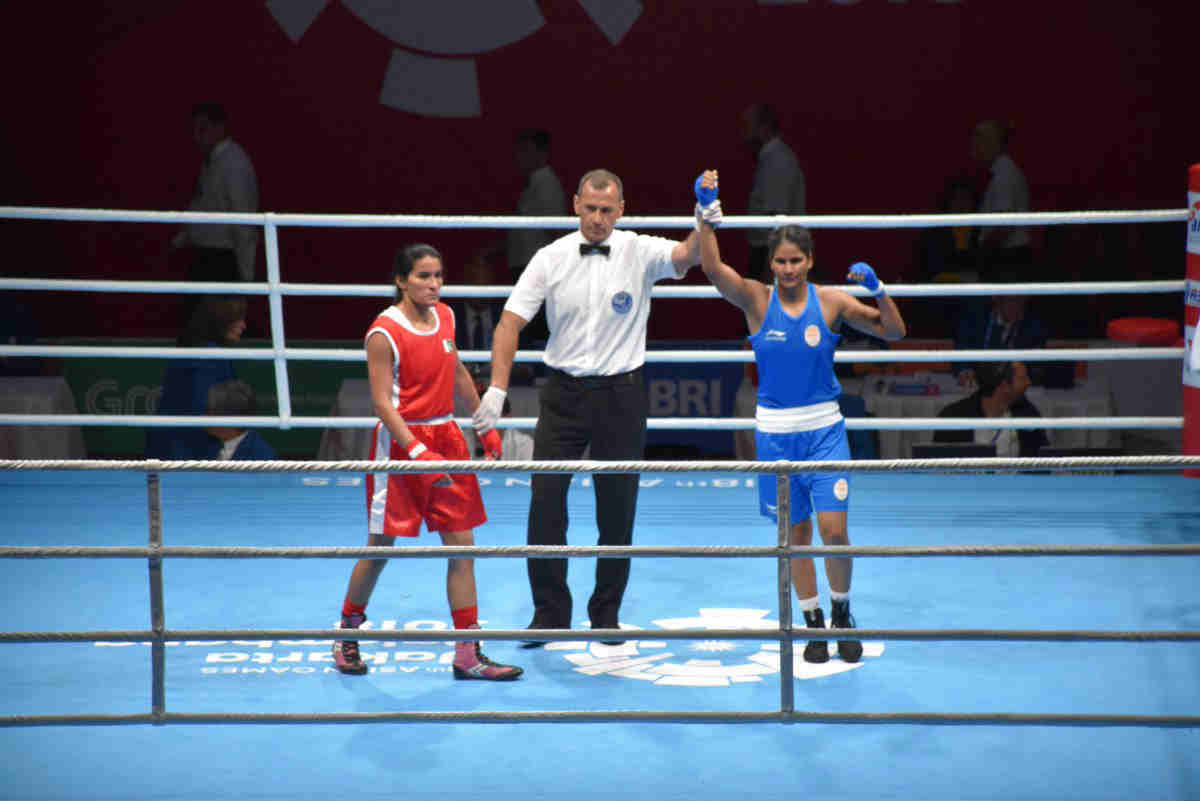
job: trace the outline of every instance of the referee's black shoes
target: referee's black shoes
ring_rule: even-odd
[[[568,622],[557,625],[550,621],[535,614],[533,619],[527,627],[527,630],[532,631],[548,629],[570,629],[572,625]],[[544,646],[547,641],[543,640],[529,639],[521,642],[521,647],[527,649],[539,648]]]

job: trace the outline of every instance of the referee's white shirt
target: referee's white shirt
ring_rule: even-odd
[[[671,255],[678,242],[664,238],[639,234],[625,230],[616,230],[602,243],[611,247],[608,257],[596,253],[580,256],[580,244],[587,242],[577,230],[540,249],[529,262],[504,307],[529,322],[544,302],[549,336],[543,360],[548,366],[575,376],[610,376],[633,370],[643,365],[652,287],[659,280],[678,277]]]

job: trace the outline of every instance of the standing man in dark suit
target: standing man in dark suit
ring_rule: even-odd
[[[496,425],[506,396],[520,332],[545,304],[549,336],[544,355],[549,377],[541,392],[533,456],[535,460],[571,460],[580,458],[589,444],[594,460],[639,460],[644,456],[648,403],[642,375],[652,286],[661,279],[681,277],[700,260],[695,232],[681,242],[614,229],[625,208],[621,179],[607,170],[592,170],[582,177],[572,203],[581,228],[539,249],[513,288],[493,337],[491,382],[474,417],[475,428],[483,433]],[[631,545],[639,484],[639,475],[602,473],[594,478],[600,546]],[[567,560],[531,558],[527,561],[534,611],[529,630],[571,628],[572,599],[567,582]],[[566,545],[569,473],[534,474],[527,532],[528,545]],[[598,558],[594,591],[587,606],[592,629],[618,630],[619,613],[630,570],[630,559]],[[542,645],[534,639],[526,647]]]

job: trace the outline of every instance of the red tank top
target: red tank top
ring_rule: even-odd
[[[439,302],[434,308],[436,323],[432,330],[417,331],[396,306],[389,307],[377,317],[368,330],[364,341],[379,332],[388,339],[393,355],[393,375],[392,398],[398,413],[408,422],[417,421],[452,415],[454,410],[454,383],[458,358],[455,343],[454,317],[451,308]]]

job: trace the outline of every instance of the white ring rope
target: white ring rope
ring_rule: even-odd
[[[0,206],[0,218],[52,221],[173,223],[200,223],[310,227],[490,229],[573,229],[579,225],[578,217],[554,216],[383,214],[351,214],[239,213],[179,211],[147,211],[69,208]],[[722,222],[723,228],[771,228],[787,224],[801,225],[811,228],[918,228],[964,226],[1020,226],[1064,224],[1154,223],[1188,221],[1189,209],[1005,213],[853,215],[727,215]],[[691,229],[695,223],[693,216],[627,216],[618,221],[619,227]]]
[[[203,282],[123,280],[42,279],[34,278],[0,278],[0,290],[64,291],[109,293],[192,294],[231,294],[268,295],[276,286],[280,294],[288,296],[370,297],[392,298],[394,290],[388,285],[240,282]],[[1176,293],[1185,290],[1186,282],[1181,280],[1008,283],[888,284],[888,294],[894,297],[941,297],[1009,295],[1068,295]],[[721,297],[716,287],[699,285],[657,286],[652,288],[652,299],[716,299]],[[504,298],[511,294],[513,287],[509,285],[446,285],[441,290],[442,297]],[[854,295],[866,297],[871,293],[857,284],[843,284],[836,287]]]
[[[137,427],[207,427],[215,425],[243,428],[278,427],[279,417],[138,415],[0,414],[0,425],[35,426],[103,425]],[[1119,417],[998,418],[988,421],[991,429],[1157,429],[1166,430],[1183,428],[1183,418],[1176,416],[1145,417],[1123,416]],[[844,418],[847,430],[923,431],[928,430],[973,430],[979,427],[975,418]],[[647,428],[651,430],[755,430],[754,418],[648,418]],[[289,428],[374,428],[379,419],[371,417],[338,417],[299,416],[288,418]],[[505,417],[496,422],[496,428],[535,429],[537,417]],[[469,418],[455,418],[464,430],[472,424]]]
[[[945,362],[952,361],[1129,361],[1153,359],[1183,359],[1184,346],[1165,347],[1109,348],[988,349],[938,350],[847,350],[834,353],[837,363]],[[67,358],[202,358],[240,360],[270,360],[281,356],[293,360],[366,362],[363,349],[328,348],[218,348],[19,345],[0,345],[0,356],[37,356]],[[753,353],[745,350],[689,351],[688,350],[650,350],[645,353],[646,363],[747,363],[755,361]],[[460,358],[465,362],[490,362],[491,354],[486,351],[460,351]],[[515,362],[542,362],[543,351],[524,350],[516,352]]]

